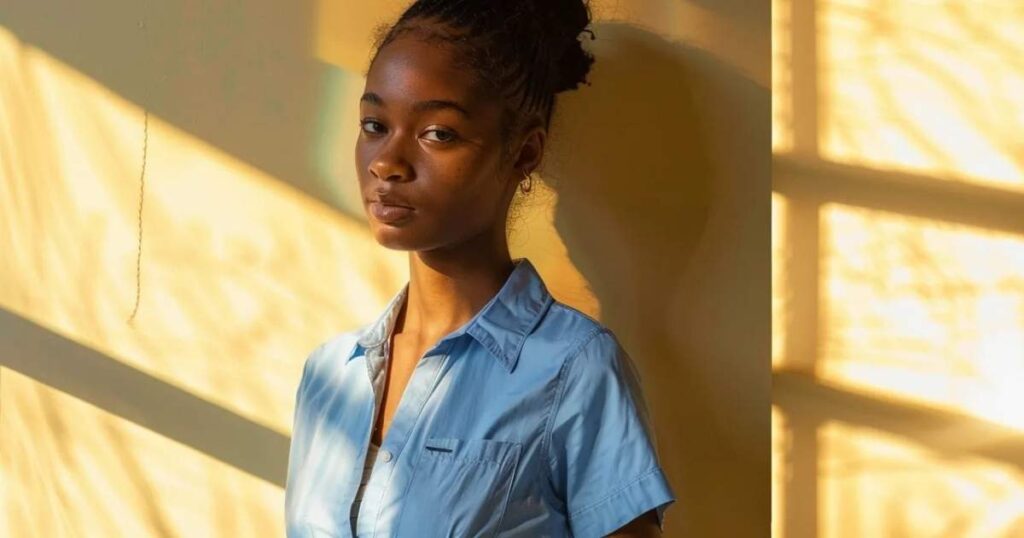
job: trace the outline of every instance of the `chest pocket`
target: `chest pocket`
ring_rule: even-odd
[[[508,502],[512,484],[520,458],[521,444],[517,442],[486,439],[466,439],[443,437],[429,437],[418,456],[403,503],[402,514],[396,528],[396,536],[413,536],[426,538],[491,536],[497,532]]]

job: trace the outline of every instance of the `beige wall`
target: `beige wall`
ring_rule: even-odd
[[[1024,263],[1024,38],[1024,4],[997,0],[972,1],[776,0],[773,4],[773,205],[774,522],[775,537],[1007,537],[1024,535]]]
[[[18,3],[0,18],[0,253],[0,460],[1,536],[238,536],[283,534],[283,479],[293,399],[303,358],[320,341],[371,320],[407,277],[404,255],[379,248],[368,234],[355,193],[351,152],[371,26],[399,12],[403,3],[308,2],[288,5],[263,0],[236,5],[107,1],[90,5],[55,0]],[[599,317],[618,333],[640,368],[656,427],[661,458],[680,499],[667,515],[666,536],[755,536],[768,526],[769,328],[769,33],[767,5],[753,10],[742,2],[649,0],[596,3],[593,85],[562,98],[542,176],[551,185],[534,192],[512,241],[513,255],[533,258],[557,297]],[[142,197],[142,253],[137,275],[140,193]]]

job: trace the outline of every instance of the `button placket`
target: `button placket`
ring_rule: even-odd
[[[389,464],[389,470],[393,471],[399,454],[383,447],[403,447],[408,440],[411,432],[420,418],[428,400],[438,384],[452,350],[450,342],[443,342],[426,352],[415,369],[400,400],[391,424],[378,454],[381,460]],[[378,512],[384,506],[383,497],[391,486],[390,482],[391,476],[390,472],[380,478],[381,490],[377,505]],[[380,518],[375,516],[372,536],[376,536],[376,525]],[[371,476],[371,481],[376,480]]]
[[[389,461],[391,457],[391,453],[381,447],[377,451],[373,459],[369,464],[372,468],[362,496],[362,501],[358,507],[357,522],[352,530],[353,534],[358,536],[364,520],[369,517],[376,517],[376,502],[383,493],[382,481],[386,481],[388,477],[382,476],[382,470],[377,469],[382,466],[380,460]],[[381,409],[383,394],[383,384],[384,370],[387,366],[388,357],[387,352],[381,353],[381,347],[370,349],[366,356],[367,371],[374,400],[374,403],[367,435],[365,439],[365,445],[369,445],[372,440],[373,431]],[[386,344],[383,350],[388,350]]]

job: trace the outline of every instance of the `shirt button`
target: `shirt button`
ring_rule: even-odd
[[[390,451],[386,450],[381,450],[381,455],[383,459],[383,461],[388,462],[390,462],[392,458],[392,454]]]

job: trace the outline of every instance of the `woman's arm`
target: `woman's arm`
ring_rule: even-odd
[[[650,510],[626,525],[618,529],[609,536],[609,538],[658,538],[661,534],[658,524],[655,510]]]

